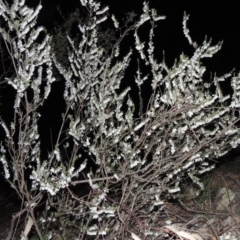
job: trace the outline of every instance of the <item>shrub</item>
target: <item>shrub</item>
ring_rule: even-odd
[[[1,119],[1,125],[5,133],[5,139],[1,141],[0,160],[4,168],[5,177],[23,200],[24,211],[28,213],[28,226],[34,226],[40,239],[43,239],[43,232],[47,232],[49,239],[60,232],[64,238],[69,239],[69,229],[80,239],[123,239],[127,239],[130,231],[149,239],[153,239],[161,234],[158,223],[166,201],[171,198],[176,198],[181,189],[181,182],[188,177],[203,190],[203,186],[199,180],[200,175],[214,168],[214,160],[238,145],[240,132],[237,127],[239,102],[239,75],[234,76],[230,73],[220,77],[215,76],[212,83],[203,83],[205,68],[202,63],[202,58],[211,57],[221,48],[221,43],[211,47],[211,42],[206,40],[200,46],[191,40],[186,24],[189,16],[184,16],[183,31],[194,51],[191,57],[182,54],[173,67],[168,68],[163,61],[159,63],[154,57],[153,31],[155,22],[165,18],[160,16],[144,2],[143,12],[138,21],[125,29],[108,55],[98,44],[98,26],[107,19],[108,7],[102,8],[95,0],[80,0],[82,5],[89,11],[89,20],[78,25],[81,38],[76,44],[67,36],[71,49],[68,56],[69,66],[64,68],[57,60],[51,48],[51,37],[42,26],[36,28],[36,19],[41,8],[40,4],[34,10],[27,7],[24,0],[15,0],[11,6],[0,0],[0,14],[7,24],[0,29],[16,72],[16,78],[6,79],[16,93],[13,109],[14,113],[11,123]],[[53,64],[65,79],[65,89],[63,95],[65,102],[65,111],[62,115],[62,122],[53,148],[46,159],[42,157],[41,147],[41,135],[38,125],[41,118],[40,110],[48,98],[55,79],[52,72]],[[130,86],[123,90],[120,86],[134,51],[130,50],[123,58],[119,56],[121,40],[132,31],[135,39],[135,48],[139,54],[141,63],[149,67],[149,74],[144,77],[140,66],[136,73],[135,82],[141,98],[142,83],[147,82],[151,83],[152,92],[145,111],[137,111],[142,109],[142,104],[134,103],[130,96]],[[78,197],[72,192],[70,186],[78,184],[79,187],[87,183],[91,189],[85,197]],[[147,43],[141,42],[138,31],[145,22],[151,22],[152,26],[149,30],[149,39]],[[224,96],[221,90],[220,82],[231,76],[233,95]],[[46,209],[40,218],[36,217],[35,209],[44,201]],[[67,161],[62,158],[64,148],[69,153]],[[114,25],[118,30],[119,24],[112,15]],[[94,161],[94,167],[86,168],[87,164]],[[21,239],[26,239],[28,232],[24,231]],[[215,86],[214,93],[210,92],[210,86]],[[81,174],[87,178],[78,180]]]

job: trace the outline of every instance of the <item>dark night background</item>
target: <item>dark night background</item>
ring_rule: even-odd
[[[189,0],[149,0],[149,6],[156,9],[159,15],[165,15],[167,19],[157,22],[158,26],[155,30],[155,57],[161,62],[163,49],[165,52],[165,58],[168,68],[172,66],[175,60],[183,51],[190,57],[194,51],[184,36],[182,28],[182,23],[184,12],[191,16],[187,24],[192,39],[200,45],[204,41],[205,37],[212,38],[212,44],[216,44],[223,39],[223,47],[218,53],[211,58],[204,60],[207,68],[207,72],[204,77],[207,81],[210,76],[210,72],[216,72],[218,76],[225,74],[234,68],[238,71],[240,70],[240,16],[239,12],[240,6],[240,1],[228,0],[230,1],[219,1],[203,0],[199,1]],[[62,82],[57,82],[53,84],[51,95],[45,103],[46,107],[42,109],[42,117],[39,128],[44,144],[44,148],[50,149],[52,145],[51,138],[53,138],[53,142],[60,126],[61,114],[64,110],[64,102],[61,96],[63,92],[64,86]],[[42,0],[43,7],[38,18],[38,24],[46,27],[51,34],[56,24],[64,24],[64,20],[57,10],[57,6],[60,7],[66,20],[70,13],[81,7],[80,0]],[[137,0],[102,0],[101,3],[109,6],[110,10],[118,19],[123,19],[127,12],[133,11],[140,15],[142,12],[143,1]],[[1,102],[0,109],[2,118],[7,120],[11,118],[11,112],[13,105],[14,94],[8,85],[0,89]],[[147,42],[149,31],[149,25],[146,24],[140,34]],[[127,37],[127,41],[123,41],[123,49],[128,50],[130,45],[134,45]],[[37,0],[27,0],[27,5],[33,7],[40,2]],[[131,85],[133,78],[127,75],[124,80],[126,85]],[[149,96],[149,88],[146,88],[142,95]],[[133,74],[130,67],[128,74]],[[230,84],[226,85],[227,92]]]
[[[240,1],[233,0],[227,1],[217,1],[205,0],[201,1],[183,0],[148,0],[150,8],[155,8],[159,15],[164,15],[167,19],[157,22],[158,26],[155,30],[155,56],[160,62],[162,59],[162,54],[164,49],[166,62],[169,68],[173,65],[175,59],[183,52],[190,56],[193,54],[193,49],[189,44],[183,33],[182,27],[182,23],[184,12],[190,15],[187,25],[190,31],[190,35],[194,41],[201,45],[205,38],[212,39],[212,44],[216,44],[221,41],[223,41],[222,49],[212,58],[204,59],[204,63],[208,68],[203,80],[209,80],[210,76],[210,72],[215,73],[219,76],[225,74],[233,69],[240,70],[240,16],[239,12],[240,6]],[[56,6],[59,6],[67,19],[70,13],[74,12],[77,8],[81,8],[80,0],[42,0],[43,8],[38,19],[39,24],[47,27],[50,33],[57,22],[59,24],[65,24],[58,11]],[[114,14],[119,19],[123,19],[127,12],[134,11],[139,16],[142,12],[143,1],[137,0],[101,0],[101,4],[110,8],[109,12]],[[145,24],[140,31],[142,40],[147,42],[150,25]],[[127,37],[122,44],[122,51],[128,50],[133,44],[133,38]],[[29,0],[33,6],[36,0]],[[128,81],[125,85],[129,85]],[[135,74],[133,69],[132,74]],[[225,87],[229,90],[228,86]]]
[[[150,0],[149,5],[157,10],[159,15],[165,15],[167,19],[157,22],[158,26],[155,30],[155,57],[161,62],[163,49],[165,52],[165,59],[168,67],[172,66],[175,60],[183,52],[190,56],[193,54],[193,49],[189,44],[183,33],[182,26],[184,11],[191,16],[187,24],[190,31],[190,37],[200,45],[204,41],[205,37],[212,38],[212,44],[216,44],[223,39],[223,47],[213,58],[205,59],[204,62],[208,68],[204,78],[207,82],[211,72],[216,72],[219,76],[228,72],[234,68],[240,71],[240,16],[239,12],[240,6],[240,1],[215,1],[169,0]],[[50,32],[51,32],[55,24],[65,24],[58,11],[56,6],[60,6],[63,13],[67,19],[70,13],[81,7],[79,0],[64,0],[60,1],[46,0],[42,1],[43,8],[39,17],[39,24],[47,27]],[[127,12],[135,11],[139,16],[142,12],[143,1],[137,0],[102,0],[101,3],[110,7],[110,13],[115,14],[118,19],[123,19]],[[43,125],[49,124],[52,126],[56,126],[54,110],[60,103],[55,96],[61,91],[57,89],[55,94],[53,93],[48,103],[53,106],[51,111],[46,110],[47,122]],[[132,63],[124,81],[124,87],[132,83],[134,72],[134,63]],[[148,41],[149,27],[147,23],[140,32],[142,39]],[[129,49],[129,45],[133,46],[133,38],[129,37],[124,41],[122,49]],[[144,94],[149,97],[150,92],[150,88],[146,86]],[[230,84],[226,84],[227,92]],[[30,4],[34,4],[32,0]],[[49,134],[46,138],[49,139]]]
[[[217,1],[205,0],[201,1],[183,0],[149,0],[149,5],[157,10],[159,15],[165,15],[167,20],[158,21],[158,27],[155,33],[156,47],[157,53],[165,49],[167,62],[171,65],[175,59],[183,50],[190,49],[187,40],[183,35],[182,26],[182,22],[184,11],[190,15],[188,25],[192,39],[196,41],[200,44],[206,36],[213,39],[213,43],[223,40],[224,44],[222,49],[208,65],[209,71],[217,71],[221,74],[231,70],[233,67],[238,68],[240,59],[240,16],[239,12],[240,6],[240,1],[233,0],[227,1]],[[80,0],[42,0],[43,8],[39,17],[39,24],[43,25],[50,29],[54,26],[54,22],[59,20],[59,15],[55,5],[60,5],[66,16],[80,6]],[[133,11],[139,14],[141,13],[143,1],[137,0],[102,0],[101,3],[110,7],[110,12],[115,14],[119,18],[123,18],[127,12]],[[29,0],[32,6],[37,1]]]

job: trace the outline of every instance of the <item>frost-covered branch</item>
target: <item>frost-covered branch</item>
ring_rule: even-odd
[[[16,0],[10,7],[0,0],[0,14],[7,23],[7,28],[1,27],[0,31],[4,39],[16,71],[16,77],[7,81],[17,93],[13,108],[14,116],[10,124],[3,118],[0,123],[6,135],[6,140],[1,142],[0,161],[4,168],[5,178],[9,180],[18,193],[25,202],[25,206],[33,219],[40,238],[42,239],[40,228],[51,229],[51,222],[58,221],[61,229],[77,229],[80,240],[92,237],[110,239],[129,238],[129,233],[126,229],[152,239],[161,234],[155,230],[166,200],[177,197],[181,190],[181,184],[186,177],[203,190],[203,185],[199,179],[200,175],[215,168],[213,161],[237,146],[240,141],[240,133],[237,129],[239,105],[239,75],[235,76],[231,73],[220,77],[216,76],[211,84],[203,83],[203,76],[206,70],[202,62],[202,58],[211,57],[221,48],[221,43],[214,46],[206,39],[201,45],[193,42],[186,27],[188,16],[183,19],[183,33],[194,48],[194,53],[190,56],[181,55],[175,65],[170,68],[154,57],[154,30],[149,28],[149,39],[147,43],[142,42],[139,33],[141,26],[147,22],[153,23],[165,18],[159,15],[144,2],[143,13],[135,23],[125,30],[113,47],[112,54],[107,55],[99,43],[99,25],[108,19],[107,8],[92,0],[80,0],[81,4],[89,13],[89,19],[80,23],[78,27],[81,38],[77,43],[67,36],[70,48],[67,66],[62,66],[51,48],[51,38],[42,27],[36,27],[36,18],[41,8],[40,4],[35,10],[27,7],[24,0]],[[66,107],[62,115],[62,122],[52,149],[46,158],[42,157],[40,146],[42,139],[38,127],[38,123],[41,117],[39,110],[51,93],[51,87],[55,79],[52,72],[53,63],[64,78],[65,84],[63,95]],[[130,59],[137,56],[149,70],[148,75],[144,77],[139,66],[136,73],[135,82],[141,94],[143,83],[147,82],[153,88],[150,99],[143,98],[142,102],[146,101],[146,110],[136,117],[136,109],[142,107],[131,99],[131,85],[122,90],[121,86],[126,70],[130,65]],[[130,50],[121,59],[119,55],[121,39],[133,31],[135,50]],[[47,198],[45,216],[36,219],[33,209],[38,205],[44,194]],[[234,96],[224,96],[220,82],[230,77]],[[76,184],[81,189],[87,182],[88,188],[86,195],[78,197],[71,188]],[[116,17],[112,16],[113,24],[118,30],[121,26]],[[30,176],[28,181],[23,177],[27,171]],[[216,91],[209,90],[212,83]],[[63,152],[67,153],[67,159],[63,157]],[[40,34],[45,36],[40,41]],[[57,210],[51,212],[50,208]]]

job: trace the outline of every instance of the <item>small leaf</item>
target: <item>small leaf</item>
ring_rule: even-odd
[[[133,239],[136,240],[141,240],[135,233],[131,232],[130,232]]]

